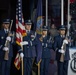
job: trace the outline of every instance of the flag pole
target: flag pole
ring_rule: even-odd
[[[22,75],[24,75],[24,61],[22,57],[21,61],[22,59],[21,64],[21,69],[22,67],[21,71],[22,69]],[[23,42],[23,36],[21,34],[21,39]],[[22,52],[23,50],[23,45],[21,46],[22,48]],[[21,14],[22,16],[23,18],[23,13]],[[21,5],[22,3],[22,1],[23,0],[21,0]],[[21,6],[22,9],[22,4]],[[22,11],[22,10],[21,9],[21,11]],[[23,21],[24,21],[24,20],[23,19]],[[24,28],[23,27],[23,29],[24,29]]]
[[[22,69],[22,75],[24,75],[23,67],[24,69],[23,64],[23,58],[21,59],[22,61],[21,65]],[[23,47],[22,45],[22,49],[23,51]]]
[[[68,16],[67,14],[68,17],[67,22],[68,20],[67,25],[68,33],[67,33],[69,37],[69,33],[70,23],[69,25],[70,19],[70,0],[68,0]]]
[[[23,65],[24,67],[23,62],[23,58],[21,58],[21,72],[22,70],[21,75],[24,75],[24,70],[22,69],[24,69]],[[22,42],[23,40],[23,39],[22,35],[20,35],[21,37]],[[21,45],[22,50],[23,52],[23,45]]]
[[[61,0],[61,25],[65,24],[64,23],[64,0]]]
[[[48,0],[46,0],[46,10],[45,8],[46,14],[46,26],[48,26]]]

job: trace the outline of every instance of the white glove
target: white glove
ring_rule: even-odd
[[[4,47],[3,49],[4,51],[8,51],[10,49],[8,47]]]
[[[65,39],[63,42],[67,44],[68,44],[68,41]]]
[[[8,36],[6,39],[6,40],[11,41],[11,37]]]
[[[24,54],[22,53],[20,53],[20,57],[23,58],[24,56]]]
[[[61,50],[58,51],[61,53],[65,53],[65,51],[61,49]]]
[[[19,43],[22,45],[28,45],[28,42],[26,41],[24,41]]]

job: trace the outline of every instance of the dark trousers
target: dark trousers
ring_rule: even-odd
[[[12,58],[9,58],[9,60],[5,60],[1,61],[1,65],[0,70],[1,68],[1,74],[0,75],[10,75],[10,71],[11,63]]]
[[[45,58],[43,59],[42,59],[40,71],[40,75],[48,75],[48,70],[50,62],[50,59]]]
[[[24,58],[24,75],[31,75],[32,73],[32,58]]]
[[[63,62],[57,61],[58,70],[58,74],[56,75],[67,75],[68,69],[68,60]]]

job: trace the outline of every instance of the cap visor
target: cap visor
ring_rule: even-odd
[[[60,30],[65,30],[65,28],[60,28]]]
[[[30,25],[33,23],[24,23]]]
[[[5,24],[9,24],[11,22],[2,22]]]

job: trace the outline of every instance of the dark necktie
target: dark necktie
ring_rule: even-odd
[[[5,32],[8,33],[8,31]]]
[[[27,31],[28,36],[30,33],[30,31]]]

